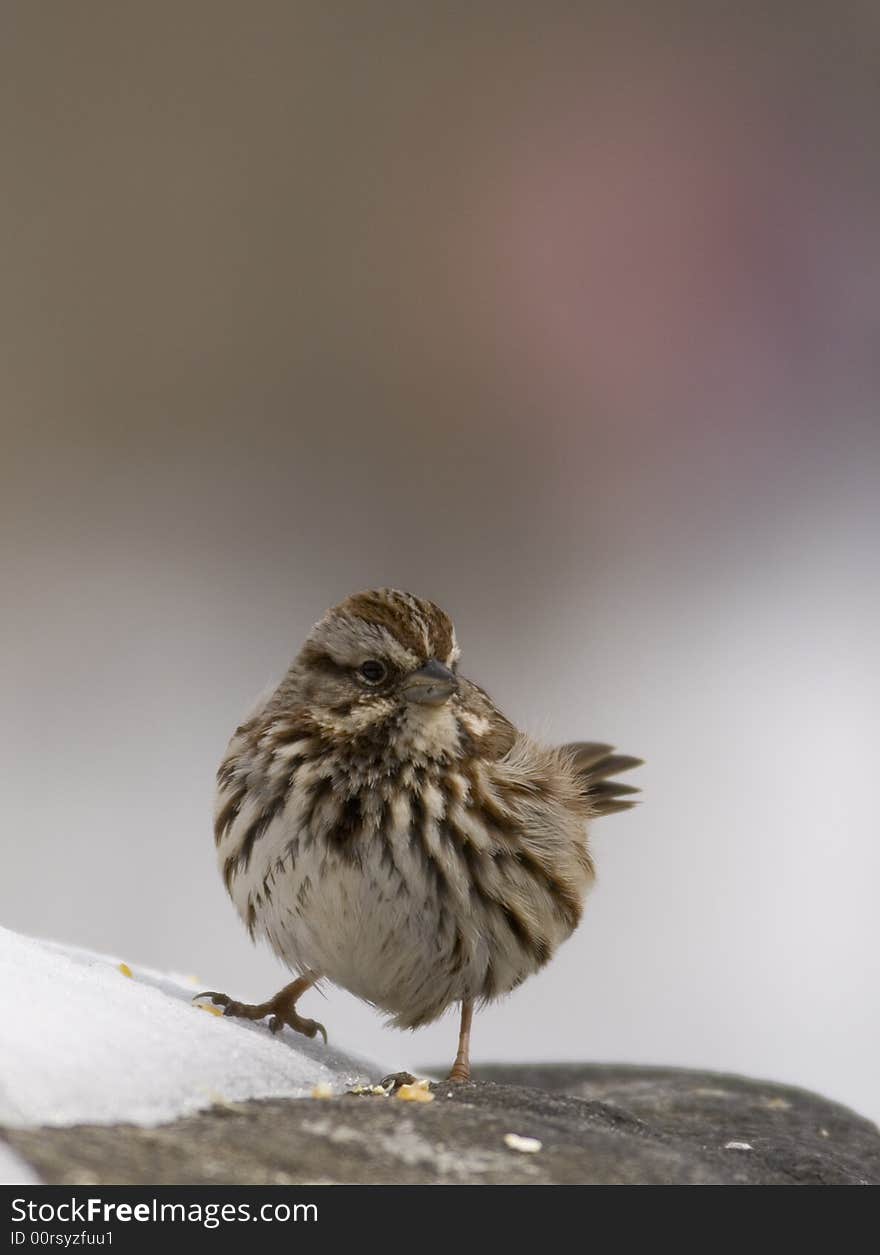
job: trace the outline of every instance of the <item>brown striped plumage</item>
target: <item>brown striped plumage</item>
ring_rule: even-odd
[[[289,671],[273,694],[236,730],[217,775],[215,838],[223,880],[252,937],[263,936],[300,978],[269,1003],[252,1007],[211,995],[230,1015],[271,1016],[273,1029],[287,1023],[311,1036],[322,1027],[297,1015],[294,1001],[310,983],[327,978],[382,1009],[396,1026],[414,1028],[438,1017],[455,1001],[463,1005],[463,1025],[454,1077],[467,1076],[467,1038],[472,1004],[499,997],[545,964],[578,924],[593,872],[585,828],[592,817],[630,807],[632,789],[609,778],[639,763],[595,742],[546,748],[516,730],[478,686],[457,675],[458,648],[452,623],[436,605],[393,589],[355,594],[318,622]]]

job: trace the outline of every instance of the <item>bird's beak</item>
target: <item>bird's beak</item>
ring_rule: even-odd
[[[433,658],[422,667],[409,675],[403,687],[403,695],[408,701],[420,704],[436,706],[440,705],[458,690],[458,680],[451,670]]]

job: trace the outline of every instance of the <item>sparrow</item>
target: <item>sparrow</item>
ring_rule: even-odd
[[[330,981],[385,1012],[393,1026],[414,1029],[438,1019],[452,1004],[461,1004],[458,1049],[449,1080],[468,1081],[471,1022],[475,1005],[498,1000],[544,966],[577,926],[595,873],[586,833],[592,819],[631,807],[636,789],[611,778],[643,760],[615,754],[610,745],[588,742],[546,747],[516,728],[478,685],[458,674],[459,648],[451,619],[432,601],[387,587],[354,594],[319,620],[279,685],[236,730],[217,773],[214,833],[222,880],[252,939],[262,938],[297,977],[268,1002],[245,1004],[212,990],[202,994],[229,1015],[255,1020],[268,1017],[274,1033],[286,1025],[310,1038],[326,1029],[296,1011],[300,995],[320,981]]]

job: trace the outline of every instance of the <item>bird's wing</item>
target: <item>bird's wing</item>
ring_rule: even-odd
[[[641,758],[617,754],[612,746],[600,743],[578,742],[565,745],[561,748],[569,753],[577,775],[582,780],[584,789],[591,802],[593,815],[606,815],[629,809],[637,804],[634,800],[625,800],[640,791],[637,787],[624,784],[610,777],[644,764]]]

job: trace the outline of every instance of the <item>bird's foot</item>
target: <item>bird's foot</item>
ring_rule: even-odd
[[[209,999],[212,1004],[221,1008],[224,1016],[257,1021],[270,1017],[268,1026],[274,1035],[279,1033],[285,1025],[310,1039],[321,1033],[326,1046],[328,1040],[326,1030],[319,1022],[301,1017],[296,1010],[296,1001],[314,982],[301,977],[284,988],[271,999],[261,1004],[248,1004],[236,1001],[225,994],[214,991],[205,991],[195,996],[194,1002],[204,998]]]
[[[447,1077],[447,1081],[454,1084],[459,1083],[466,1083],[470,1081],[470,1067],[469,1063],[456,1061]]]

